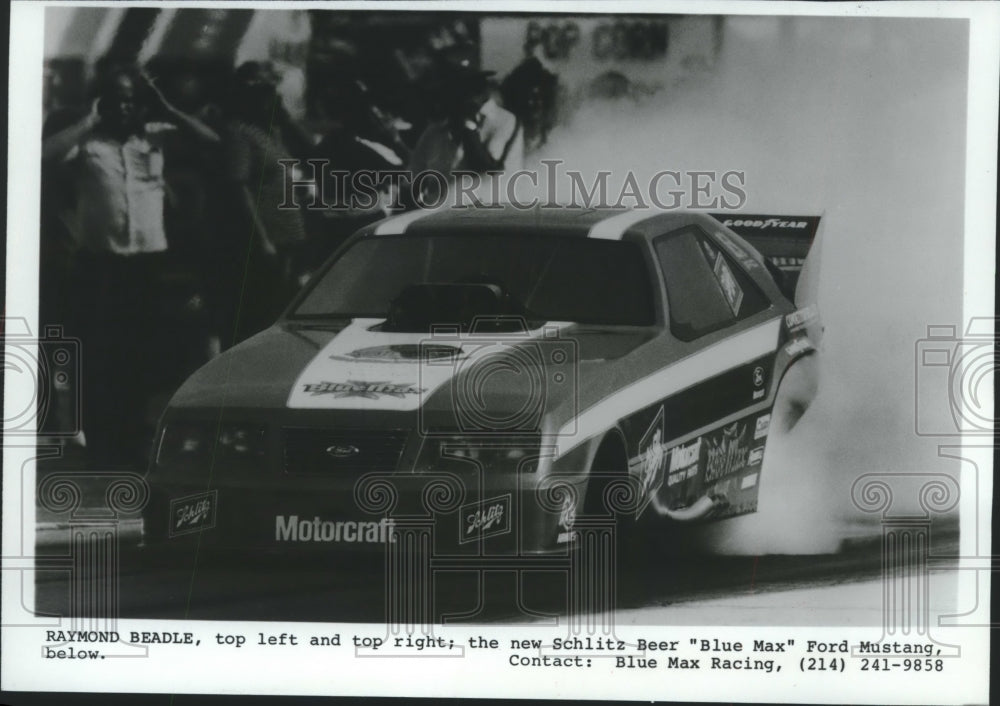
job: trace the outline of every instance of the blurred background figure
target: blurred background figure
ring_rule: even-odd
[[[178,322],[187,319],[173,308],[180,293],[181,307],[189,309],[196,294],[185,281],[176,287],[165,226],[165,210],[169,194],[164,177],[166,137],[179,129],[188,138],[209,145],[218,144],[218,136],[203,123],[171,105],[147,74],[131,66],[108,66],[98,80],[96,96],[88,114],[66,126],[48,131],[41,152],[48,173],[69,191],[59,203],[64,230],[49,230],[64,237],[63,246],[72,283],[64,292],[70,297],[63,307],[69,328],[81,338],[83,355],[82,416],[89,465],[102,468],[134,468],[144,466],[149,445],[150,422],[147,405],[155,390],[164,386],[164,370],[148,360],[175,360],[184,354],[170,346],[191,344],[191,331],[178,331]]]
[[[517,117],[499,104],[493,79],[494,72],[475,69],[467,59],[456,60],[446,53],[428,88],[437,114],[420,136],[411,155],[409,169],[415,175],[425,171],[436,171],[451,179],[456,171],[470,171],[482,174],[489,172],[511,172],[522,168],[524,157],[523,129]],[[440,180],[422,179],[419,198],[422,204],[440,203]]]
[[[306,238],[303,217],[298,207],[282,208],[286,192],[291,193],[294,181],[301,180],[301,171],[286,168],[279,160],[295,158],[303,160],[312,156],[313,142],[290,117],[277,91],[279,76],[267,62],[246,62],[235,71],[224,114],[222,169],[224,204],[231,214],[226,232],[219,234],[215,256],[217,278],[213,292],[223,348],[259,331],[273,323],[293,293],[297,270],[301,265],[301,247]]]
[[[389,214],[389,207],[394,199],[387,182],[379,188],[377,196],[372,195],[375,174],[403,170],[410,151],[400,133],[400,122],[380,108],[366,85],[361,80],[342,76],[331,78],[324,87],[323,112],[329,126],[316,148],[316,156],[326,160],[323,201],[327,209],[307,212],[311,217],[310,239],[307,261],[315,266],[320,264],[356,230]],[[370,184],[360,184],[358,179],[365,179],[364,173],[371,173]]]
[[[559,91],[559,76],[549,69],[542,57],[541,45],[525,46],[526,57],[502,81],[500,89],[504,107],[516,115],[523,125],[524,133],[525,153],[531,153],[544,145],[556,121],[556,109]]]

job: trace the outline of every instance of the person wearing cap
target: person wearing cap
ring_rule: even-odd
[[[467,61],[456,65],[446,65],[435,86],[442,115],[427,126],[412,151],[409,168],[414,177],[425,171],[436,171],[451,179],[456,171],[491,172],[510,172],[521,168],[523,163],[523,132],[516,116],[501,107],[493,95],[492,77],[495,72],[472,69]],[[440,200],[439,194],[421,193],[424,203]],[[424,179],[422,185],[434,185],[437,181]]]

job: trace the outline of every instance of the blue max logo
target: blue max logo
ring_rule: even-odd
[[[334,382],[306,383],[303,387],[304,391],[314,396],[326,394],[332,394],[335,398],[356,397],[361,397],[369,399],[378,399],[384,395],[401,399],[408,395],[421,393],[425,389],[416,387],[414,383],[394,383],[387,381],[380,381],[374,382],[349,380],[345,382]]]

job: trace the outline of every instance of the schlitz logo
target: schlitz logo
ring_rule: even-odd
[[[730,474],[747,465],[749,449],[743,438],[746,427],[735,422],[721,431],[721,438],[706,440],[707,452],[706,473],[705,478],[706,482],[711,482],[719,478]]]
[[[467,516],[467,523],[466,534],[470,534],[475,531],[485,532],[495,525],[499,525],[504,517],[504,504],[498,503],[478,510]]]
[[[462,530],[459,540],[460,543],[472,541],[509,532],[511,527],[509,512],[511,495],[507,495],[463,506],[461,510]]]
[[[558,520],[558,526],[568,531],[572,530],[575,524],[577,511],[576,506],[576,500],[571,494],[567,494],[563,501]]]
[[[172,536],[214,527],[217,491],[210,491],[205,493],[173,500],[170,504],[170,513],[171,521],[168,535]]]
[[[563,544],[576,541],[577,534],[573,529],[575,524],[577,513],[576,500],[571,494],[567,494],[563,502],[558,518],[558,527],[561,531],[557,533],[556,544]]]
[[[403,399],[406,395],[422,393],[425,389],[417,387],[414,383],[394,383],[386,381],[373,382],[349,380],[345,382],[333,382],[307,383],[303,385],[303,391],[314,395],[332,394],[335,398],[358,397],[369,399],[378,399],[384,395]]]
[[[763,367],[758,366],[753,369],[753,382],[755,387],[763,387],[765,380],[765,373]]]

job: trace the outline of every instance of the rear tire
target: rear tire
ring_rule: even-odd
[[[639,567],[648,566],[650,544],[648,534],[636,521],[637,485],[628,472],[628,459],[622,443],[617,437],[609,437],[599,449],[591,467],[591,475],[584,502],[583,513],[588,519],[613,523],[613,546],[618,580],[618,594],[622,596],[631,594],[637,573]]]
[[[816,397],[818,386],[818,363],[816,354],[811,354],[793,361],[781,379],[773,408],[771,422],[771,431],[784,434],[792,430]]]

